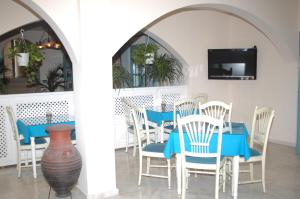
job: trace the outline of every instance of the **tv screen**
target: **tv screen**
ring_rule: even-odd
[[[229,79],[250,80],[256,80],[257,53],[257,49],[255,46],[254,48],[234,49],[208,49],[208,79]]]

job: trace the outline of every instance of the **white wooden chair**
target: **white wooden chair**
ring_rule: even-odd
[[[138,107],[134,107],[131,111],[137,136],[139,156],[139,174],[138,185],[142,184],[141,183],[141,178],[142,176],[146,176],[162,178],[167,178],[168,180],[168,186],[170,189],[171,183],[171,170],[170,159],[165,159],[163,151],[165,147],[165,143],[151,143],[148,121],[146,113],[145,108]],[[167,169],[167,175],[151,174],[150,172],[150,168],[153,167],[166,167]],[[150,159],[152,158],[159,158],[167,161],[167,165],[151,165]],[[147,161],[146,172],[143,172],[143,168],[142,164],[143,160],[143,157],[147,157]],[[146,142],[147,143],[143,144],[143,136],[146,135]]]
[[[208,102],[208,95],[204,93],[202,93],[198,94],[196,97],[192,98],[195,99],[199,104],[203,104],[207,102]]]
[[[227,104],[227,103],[220,101],[209,101],[209,102],[202,104],[199,103],[199,110],[200,114],[202,114],[210,116],[216,119],[221,119],[225,122],[230,122],[231,120],[232,103]],[[227,168],[226,168],[228,175],[229,173],[229,177],[231,177],[232,169],[232,159],[231,157],[227,157],[226,160],[226,162]]]
[[[188,98],[184,99],[177,101],[174,102],[173,115],[174,115],[173,120],[173,128],[176,128],[177,126],[177,115],[179,115],[181,117],[185,117],[185,116],[197,114],[198,107],[199,101],[198,99],[191,99]]]
[[[134,124],[133,120],[131,116],[131,112],[130,112],[132,108],[137,107],[131,101],[125,98],[122,98],[122,101],[124,106],[125,120],[127,128],[126,135],[126,147],[125,149],[127,153],[128,151],[128,147],[133,145],[133,154],[134,158],[136,154],[136,148],[138,144],[137,141],[137,137],[134,128]],[[149,133],[155,137],[155,138],[152,139],[157,139],[157,134],[158,130],[156,126],[150,126],[148,123],[149,127]],[[129,141],[130,140],[129,135],[132,134],[133,136],[133,144],[130,144]],[[145,127],[146,126],[142,127],[145,128]]]
[[[133,118],[129,115],[131,114],[130,112],[133,107],[133,105],[128,99],[124,98],[122,98],[123,105],[124,109],[124,113],[126,125],[127,130],[126,133],[126,149],[125,147],[126,152],[128,152],[129,140],[129,135],[131,134],[133,135],[134,145],[133,144],[134,148],[133,152],[135,156],[136,146],[136,138],[134,130],[134,125],[132,119]]]
[[[245,181],[239,182],[239,184],[243,184],[254,183],[262,182],[263,188],[263,192],[267,191],[266,190],[265,185],[265,167],[266,161],[265,163],[268,140],[269,135],[271,127],[271,126],[274,116],[275,111],[271,108],[267,107],[263,107],[261,108],[255,107],[254,115],[253,117],[252,126],[249,143],[251,150],[251,156],[246,162],[242,156],[240,159],[240,163],[246,164],[250,167],[249,168],[248,170],[240,170],[240,172],[248,172],[250,175],[250,179],[249,181]],[[253,170],[253,163],[255,162],[261,162],[262,170],[262,175],[261,179],[254,179]]]
[[[182,199],[184,199],[186,195],[186,187],[188,174],[192,172],[208,174],[214,174],[216,179],[215,180],[215,198],[217,199],[219,196],[220,180],[220,173],[222,176],[222,181],[223,191],[225,191],[225,187],[226,173],[224,168],[225,164],[225,160],[221,156],[222,133],[223,129],[223,119],[219,120],[205,115],[191,115],[181,118],[178,116],[177,120],[178,124],[180,142],[180,146],[182,159]],[[215,133],[218,135],[217,144],[215,151],[210,151],[211,139]],[[190,149],[188,152],[186,149],[187,147],[184,138],[188,139],[190,144]],[[184,132],[188,135],[184,136]]]
[[[16,143],[17,149],[17,163],[18,177],[22,176],[21,175],[21,168],[26,167],[32,167],[31,151],[31,147],[30,143],[28,144],[23,143],[22,138],[22,136],[19,136],[19,133],[17,129],[15,115],[11,106],[7,106],[6,109],[11,126]],[[45,138],[36,138],[35,141],[35,150],[42,150],[42,152],[47,148],[48,144]],[[35,159],[38,161],[41,159]]]
[[[203,104],[199,104],[199,110],[200,114],[202,114],[210,116],[217,119],[222,119],[227,122],[230,122],[231,120],[232,103],[227,104],[223,102],[219,101],[210,101],[208,102]]]

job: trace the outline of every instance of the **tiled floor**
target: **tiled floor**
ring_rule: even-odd
[[[266,177],[267,181],[266,187],[268,192],[263,194],[261,184],[239,185],[239,198],[244,199],[300,199],[300,157],[295,154],[294,148],[276,144],[270,144],[268,152]],[[142,178],[142,184],[139,188],[137,185],[138,161],[138,157],[132,158],[132,151],[126,154],[123,149],[116,151],[117,179],[117,186],[120,192],[119,196],[112,197],[109,199],[127,199],[131,198],[136,199],[150,199],[161,198],[168,199],[181,198],[177,194],[176,190],[175,173],[175,168],[172,173],[173,180],[171,190],[167,188],[167,179],[148,178],[146,177]],[[30,168],[24,171],[21,178],[17,178],[15,167],[0,168],[0,199],[40,199],[48,197],[49,188],[42,175],[40,169],[38,169],[38,180],[33,180]],[[214,184],[214,177],[199,175],[196,177],[192,176],[190,180],[190,186],[187,192],[187,199],[201,198],[204,199],[213,198]],[[232,198],[230,192],[230,182],[227,183],[226,193],[220,192],[220,199]],[[72,191],[73,199],[83,199],[86,197],[75,187]],[[55,195],[52,191],[50,199],[56,199]]]

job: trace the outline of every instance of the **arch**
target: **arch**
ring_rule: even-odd
[[[262,19],[254,14],[242,8],[237,6],[217,3],[190,3],[190,5],[184,5],[181,7],[176,7],[170,8],[160,15],[155,18],[150,19],[151,21],[147,24],[142,27],[139,27],[134,34],[128,32],[128,34],[132,34],[129,38],[140,30],[145,29],[155,23],[175,13],[193,9],[204,10],[215,10],[220,12],[227,13],[242,19],[256,28],[264,35],[268,38],[277,50],[285,59],[289,60],[293,60],[297,59],[297,54],[294,49],[289,48],[289,43],[282,36],[278,31],[274,31],[274,29]],[[113,50],[112,56],[125,42],[119,41],[123,44],[121,44]]]
[[[172,47],[165,41],[162,39],[157,35],[147,30],[144,32],[159,43],[173,55],[178,59],[181,64],[185,66],[188,65],[185,59]]]
[[[78,63],[78,58],[68,39],[62,31],[58,25],[37,3],[33,1],[28,0],[24,0],[24,1],[18,3],[22,5],[26,8],[32,12],[37,14],[39,16],[45,21],[47,22],[58,37],[63,44],[71,60],[74,66],[75,65]]]

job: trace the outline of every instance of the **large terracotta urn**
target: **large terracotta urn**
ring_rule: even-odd
[[[79,151],[71,144],[70,134],[74,127],[70,125],[60,124],[62,125],[57,125],[48,127],[47,131],[50,135],[50,143],[48,147],[45,151],[43,155],[41,165],[43,174],[46,179],[48,183],[53,189],[56,193],[56,197],[66,197],[71,194],[71,190],[76,183],[79,177],[82,165],[81,157]]]

